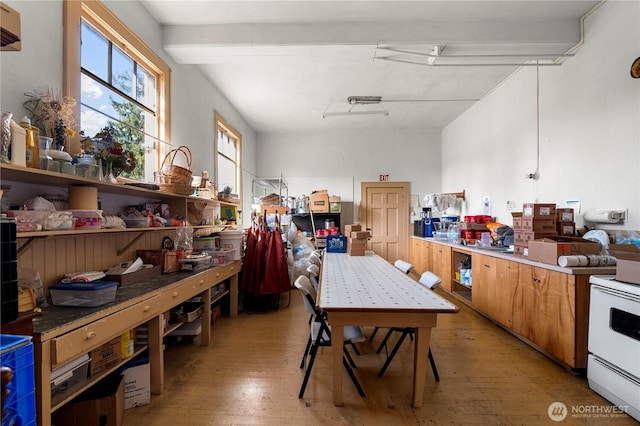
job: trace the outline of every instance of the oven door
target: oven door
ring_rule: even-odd
[[[592,353],[636,377],[640,377],[640,287],[609,280],[598,280],[596,276],[592,278],[590,305],[588,349]]]

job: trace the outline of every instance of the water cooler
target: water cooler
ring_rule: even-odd
[[[438,222],[441,220],[438,218],[431,218],[431,207],[422,207],[421,219],[414,221],[414,235],[421,237],[433,237],[434,226],[434,222]]]

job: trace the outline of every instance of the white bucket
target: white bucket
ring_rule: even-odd
[[[243,231],[239,230],[226,230],[219,233],[220,240],[220,244],[221,248],[225,250],[232,249],[235,251],[234,260],[241,260],[242,254]]]

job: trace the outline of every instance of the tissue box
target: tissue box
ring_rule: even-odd
[[[118,283],[118,286],[122,286],[140,282],[143,281],[148,280],[160,275],[162,271],[162,267],[159,265],[154,265],[151,267],[144,267],[137,271],[131,273],[118,275],[106,275],[104,278],[105,281],[113,281]]]

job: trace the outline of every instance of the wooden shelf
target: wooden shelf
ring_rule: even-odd
[[[88,185],[95,186],[99,192],[112,194],[142,197],[151,199],[168,200],[172,199],[177,200],[181,200],[185,199],[188,201],[210,203],[214,205],[228,204],[236,206],[236,204],[222,202],[218,200],[211,199],[193,196],[188,196],[170,193],[123,184],[114,184],[102,181],[38,169],[24,167],[8,164],[0,164],[0,171],[3,181],[14,181],[22,183],[59,187],[63,187],[73,185]]]
[[[148,348],[148,346],[144,345],[135,348],[133,355],[123,360],[114,366],[106,370],[95,376],[89,377],[87,379],[82,385],[71,388],[52,398],[51,405],[51,413],[64,405],[78,395],[111,373],[115,371]]]

